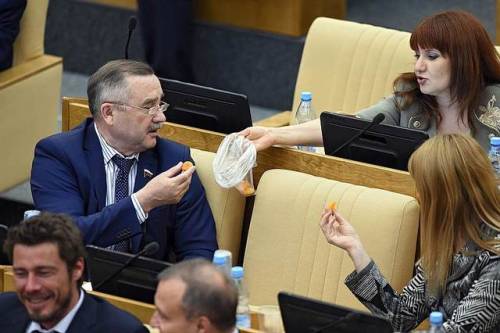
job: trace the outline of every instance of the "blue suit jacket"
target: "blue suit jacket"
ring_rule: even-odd
[[[130,314],[115,307],[104,300],[94,296],[84,293],[84,299],[82,304],[68,328],[67,333],[109,333],[113,332],[136,333],[146,333],[147,329],[142,324],[139,320]],[[10,292],[0,294],[0,332],[5,333],[24,333],[31,321],[24,305],[20,302],[16,293]]]
[[[40,141],[36,146],[31,175],[31,188],[36,209],[43,211],[60,212],[73,216],[83,235],[85,244],[91,244],[104,247],[114,244],[121,238],[128,235],[137,235],[131,238],[133,252],[137,252],[146,242],[157,241],[160,246],[159,251],[151,257],[168,261],[172,249],[177,261],[193,257],[204,257],[210,260],[217,246],[214,220],[198,175],[193,173],[190,188],[178,204],[161,206],[150,211],[148,219],[140,226],[131,198],[129,197],[109,206],[105,206],[106,192],[106,178],[102,151],[91,117],[73,130],[51,136]],[[143,170],[147,169],[156,175],[168,169],[181,161],[191,160],[188,147],[163,139],[158,139],[155,147],[140,154],[139,158],[134,192],[142,188],[149,179],[144,176]]]
[[[26,6],[26,0],[0,0],[0,70],[7,69],[12,65],[12,60],[13,54],[12,54],[14,42],[19,32],[19,24],[25,8]]]

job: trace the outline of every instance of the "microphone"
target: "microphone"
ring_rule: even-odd
[[[135,30],[137,22],[137,21],[134,15],[129,18],[128,29],[128,36],[125,48],[125,59],[129,59],[128,53],[130,40],[134,30]]]
[[[333,328],[338,328],[338,326],[340,326],[344,325],[344,326],[350,322],[355,323],[358,318],[362,318],[362,316],[361,316],[357,313],[350,312],[344,316],[337,319],[320,327],[310,329],[312,333],[320,333],[328,329],[328,331],[332,331]]]
[[[105,284],[114,278],[121,272],[130,265],[131,265],[133,261],[137,259],[139,256],[146,255],[152,255],[156,253],[159,249],[159,243],[154,241],[149,243],[140,251],[131,257],[118,269],[112,274],[103,280],[94,287],[93,286],[93,290],[97,290]]]
[[[116,245],[121,242],[129,240],[139,235],[143,235],[144,233],[144,231],[139,231],[132,234],[131,233],[130,235],[128,230],[124,235],[114,242],[105,247],[106,248]]]
[[[385,119],[385,115],[382,113],[378,113],[368,125],[354,136],[339,147],[332,152],[331,155],[335,155],[344,148],[349,145],[358,138],[365,133],[371,128],[375,125],[379,124]]]

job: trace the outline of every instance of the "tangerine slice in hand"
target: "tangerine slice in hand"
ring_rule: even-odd
[[[184,162],[183,163],[181,169],[182,172],[186,171],[192,167],[193,167],[193,163],[190,161],[186,161]]]

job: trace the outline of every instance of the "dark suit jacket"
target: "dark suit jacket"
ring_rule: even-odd
[[[26,0],[0,0],[0,71],[11,67],[12,63],[12,56],[13,44],[19,32],[19,24],[25,8],[26,6]]]
[[[141,225],[138,221],[131,197],[105,207],[106,189],[106,178],[102,150],[95,130],[93,121],[89,118],[76,128],[68,132],[57,134],[41,140],[36,146],[31,176],[31,187],[36,210],[66,213],[73,216],[83,235],[85,244],[91,244],[104,247],[114,244],[122,237],[128,235],[136,235],[132,239],[132,251],[137,252],[146,242],[157,241],[160,246],[159,251],[152,257],[166,261],[172,249],[177,261],[193,257],[204,257],[210,260],[217,245],[216,238],[215,223],[202,186],[198,176],[194,174],[188,191],[177,205],[163,205],[150,211],[148,219]],[[155,176],[182,161],[191,160],[188,147],[163,139],[158,139],[155,147],[140,154],[139,158],[134,192],[143,187],[149,179],[144,176],[143,170],[148,168]]]
[[[146,329],[139,320],[130,314],[115,307],[106,301],[97,297],[84,293],[84,299],[82,304],[72,321],[68,329],[67,333],[102,333],[123,332],[146,333]],[[23,304],[20,302],[16,293],[10,292],[0,293],[0,332],[5,333],[24,333],[31,321]]]
[[[137,11],[138,18],[141,29],[146,61],[154,70],[156,75],[160,77],[179,80],[189,82],[193,82],[194,78],[192,63],[193,7],[193,0],[141,0],[137,2],[138,6]]]

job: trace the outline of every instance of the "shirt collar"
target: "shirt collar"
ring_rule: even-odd
[[[100,133],[95,122],[94,123],[94,127],[101,146],[103,154],[104,160],[105,165],[109,163],[111,160],[113,156],[118,155],[121,157],[125,158],[138,160],[139,154],[139,153],[134,154],[129,156],[125,156],[119,152],[107,143]]]
[[[54,327],[48,330],[43,329],[37,322],[32,321],[25,333],[31,333],[34,331],[38,331],[42,333],[48,332],[52,332],[65,333],[68,329],[73,319],[81,306],[83,302],[84,297],[84,293],[82,289],[80,289],[79,299],[75,306],[67,313],[65,317],[58,322]]]

